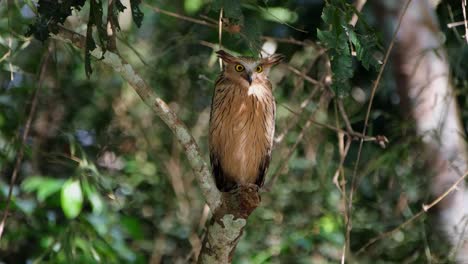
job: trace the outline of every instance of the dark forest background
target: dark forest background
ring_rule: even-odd
[[[208,160],[207,133],[214,82],[220,71],[215,52],[219,47],[218,20],[222,7],[225,19],[222,44],[225,49],[241,55],[258,56],[265,42],[275,43],[287,61],[270,72],[277,104],[276,135],[278,136],[266,184],[271,190],[262,193],[262,205],[250,217],[234,256],[234,263],[340,263],[344,245],[349,242],[348,263],[450,263],[454,259],[454,249],[437,230],[440,222],[431,217],[437,210],[432,210],[417,217],[409,225],[400,226],[434,199],[429,190],[433,182],[415,125],[397,92],[396,65],[390,59],[373,100],[365,140],[359,153],[371,92],[395,28],[379,15],[384,6],[379,1],[366,2],[355,26],[348,25],[355,12],[355,2],[332,0],[249,1],[213,0],[120,2],[127,7],[122,13],[117,7],[113,17],[118,20],[116,48],[188,127],[206,159]],[[48,36],[59,26],[87,35],[87,25],[94,23],[92,35],[95,45],[112,47],[112,41],[105,38],[108,1],[64,1],[63,10],[38,9],[36,0],[0,0],[0,210],[3,217],[13,172],[16,167],[18,176],[13,185],[10,209],[0,241],[0,263],[184,263],[198,254],[209,212],[186,155],[168,127],[147,107],[132,88],[114,69],[87,55],[85,50]],[[468,124],[468,47],[463,26],[448,29],[447,24],[463,20],[461,1],[443,1],[435,9],[462,123]],[[398,228],[369,247],[359,251],[371,239],[394,228]],[[102,5],[102,17],[90,19],[90,6]],[[54,23],[51,12],[62,12],[63,23]],[[22,148],[25,154],[20,165],[15,165]],[[352,217],[352,228],[347,235],[347,218]],[[351,212],[346,199],[353,190]],[[336,175],[343,184],[339,189],[333,180]],[[340,154],[349,141],[349,151]],[[356,159],[360,152],[360,161],[355,172]]]

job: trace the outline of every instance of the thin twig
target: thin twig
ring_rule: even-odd
[[[316,85],[321,85],[321,82],[318,81],[310,77],[296,68],[289,64],[285,64],[287,65],[286,68],[298,76],[299,76],[310,83]]]
[[[147,7],[156,12],[182,20],[209,27],[216,29],[219,28],[218,23],[220,22],[206,16],[200,16],[205,20],[198,19],[191,17],[186,16],[173,12],[168,11],[157,7],[152,6],[146,3],[144,3]],[[261,38],[265,40],[272,39],[278,42],[304,46],[310,45],[314,45],[314,42],[302,41],[296,40],[292,38],[277,38],[269,36],[262,36]],[[241,33],[238,29],[234,27],[230,27],[228,24],[222,25],[222,30],[231,33]]]
[[[218,50],[222,50],[222,41],[223,23],[223,8],[221,8],[220,11],[218,25]],[[223,63],[221,58],[218,59],[219,63],[220,69],[222,69]]]
[[[366,142],[375,142],[379,144],[383,149],[388,142],[388,140],[385,136],[381,135],[373,136],[365,136],[358,132],[353,131],[349,132],[350,131],[343,130],[337,127],[314,120],[310,121],[315,125],[332,130],[338,133],[341,133],[347,136],[352,140],[362,139]],[[275,138],[275,144],[281,143],[284,139],[289,130],[297,124],[299,120],[298,118],[305,112],[304,108],[306,107],[312,98],[315,94],[312,93],[301,105],[301,111],[297,112],[282,104],[281,105],[290,112],[293,113],[296,118],[291,122],[287,126],[281,134]]]
[[[11,55],[11,49],[10,49],[0,58],[0,62],[1,62],[6,59]]]
[[[268,36],[262,36],[261,39],[264,40],[273,40],[280,43],[287,43],[302,46],[314,45],[314,43],[313,42],[305,41],[301,41],[291,38],[279,38]]]
[[[340,113],[345,123],[346,129],[347,129],[349,133],[354,133],[354,130],[353,130],[350,122],[346,112],[344,108],[342,100],[338,98],[337,101],[337,106]]]
[[[333,126],[313,120],[311,122],[315,124],[316,125],[332,130],[338,133],[342,133],[350,137],[350,139],[358,139],[362,140],[366,142],[376,142],[380,144],[380,141],[382,141],[381,137],[386,138],[383,136],[374,136],[376,137],[370,136],[366,136],[360,133],[356,132],[349,132]]]
[[[16,159],[15,166],[12,173],[8,194],[5,207],[0,225],[0,240],[2,237],[3,233],[6,223],[12,198],[13,189],[17,178],[24,155],[24,151],[34,115],[36,111],[38,99],[38,95],[41,89],[45,75],[50,55],[50,51],[47,47],[47,51],[43,60],[41,64],[38,79],[39,79],[37,88],[33,93],[31,106],[26,122],[21,138],[21,143],[19,151]]]
[[[367,0],[357,0],[355,4],[355,7],[356,11],[360,13],[363,7],[366,3]],[[358,13],[354,13],[351,20],[349,24],[355,27],[355,26],[357,22],[359,17]]]
[[[260,9],[266,13],[268,13],[271,17],[275,18],[276,21],[281,24],[291,28],[291,29],[304,33],[309,33],[308,31],[295,27],[286,22],[282,21],[281,20],[281,19],[274,14],[272,13],[267,9],[263,7],[259,6],[258,5],[259,9]]]
[[[145,3],[146,6],[156,12],[160,13],[177,18],[178,19],[183,20],[201,25],[207,26],[213,28],[218,29],[219,26],[215,23],[213,23],[203,20],[197,19],[172,12],[161,9],[157,7],[154,7],[150,5]],[[251,44],[251,43],[246,35],[238,30],[233,30],[231,27],[227,26],[226,27],[222,27],[221,26],[222,30],[232,33],[236,33],[240,35],[247,43]]]
[[[125,39],[121,37],[117,36],[118,40],[122,43],[133,52],[144,65],[148,67],[153,67],[153,66],[146,62],[145,58],[144,60],[144,55],[140,52],[132,45]]]
[[[271,177],[269,182],[265,185],[264,190],[267,192],[271,191],[271,190],[275,183],[278,177],[282,174],[294,152],[303,138],[305,133],[309,128],[312,124],[312,123],[311,119],[315,118],[315,112],[320,108],[316,108],[312,114],[311,113],[311,117],[306,123],[299,133],[293,146],[289,148],[289,150],[280,166],[279,167],[276,171],[274,175]]]
[[[143,4],[154,11],[159,13],[164,14],[169,16],[174,17],[178,19],[183,20],[194,23],[210,27],[217,29],[217,25],[215,23],[211,23],[204,20],[197,19],[190,17],[186,16],[176,13],[164,10],[157,7],[152,6],[144,2]]]
[[[407,0],[398,20],[398,23],[394,32],[389,46],[385,55],[383,63],[380,69],[376,80],[373,85],[369,102],[366,114],[365,119],[362,135],[366,135],[372,105],[376,91],[380,83],[385,67],[387,63],[395,42],[397,34],[401,25],[403,17],[405,14],[412,0]],[[348,203],[348,208],[350,216],[349,221],[346,226],[346,239],[347,249],[350,245],[350,232],[352,228],[352,220],[351,216],[352,208],[353,197],[355,189],[357,170],[359,166],[360,159],[364,141],[365,140],[361,139],[359,145],[357,157],[353,172],[351,184],[351,188]]]
[[[201,14],[200,17],[204,19],[208,22],[210,22],[214,24],[218,23],[218,21],[205,15]]]
[[[448,14],[451,21],[453,21],[455,20],[451,5],[446,5]],[[453,28],[452,27],[452,31],[453,31],[455,35],[458,40],[462,41],[463,37],[461,37],[457,29]],[[464,21],[462,21],[463,24],[461,25],[464,25]],[[456,22],[454,23],[458,23],[460,22]]]
[[[344,200],[346,198],[345,191],[346,191],[345,186],[345,181],[343,169],[344,162],[346,158],[352,141],[351,141],[349,137],[345,144],[340,144],[340,162],[338,167],[335,172],[333,179],[333,182],[336,186],[343,196]],[[337,135],[340,141],[344,141],[344,134],[339,132],[338,131]],[[341,184],[338,180],[340,173],[343,177]]]
[[[295,142],[293,146],[289,148],[289,150],[278,169],[276,171],[274,175],[272,176],[267,184],[265,184],[264,191],[268,192],[271,191],[271,190],[275,183],[278,177],[282,174],[294,152],[303,138],[306,132],[314,122],[316,112],[321,108],[317,107],[310,115],[310,117],[302,129],[297,137]],[[325,104],[328,104],[329,99],[330,95],[327,93],[323,93],[322,96],[321,100],[325,101],[324,105]]]
[[[467,3],[466,0],[461,0],[462,10],[463,15],[464,19],[465,33],[465,39],[468,45],[468,22],[466,12],[466,7]]]
[[[466,20],[462,21],[461,21],[449,23],[447,24],[447,28],[451,28],[460,26],[465,25],[465,23],[468,21]]]
[[[343,216],[344,218],[344,222],[347,223],[349,218],[349,216],[346,204],[346,180],[343,166],[349,150],[351,143],[351,139],[349,136],[345,147],[344,144],[344,133],[337,132],[337,134],[339,145],[340,159],[340,163],[333,178],[333,181],[342,195],[342,203],[344,212]],[[340,118],[339,120],[337,101],[335,100],[334,108],[335,116],[335,123],[336,127],[340,127]],[[345,242],[342,249],[341,264],[345,264],[346,257],[348,249]],[[338,182],[339,175],[343,176],[342,177],[342,181]]]
[[[468,175],[468,171],[462,176],[451,186],[441,195],[428,205],[422,205],[423,209],[416,214],[412,217],[397,227],[391,230],[381,234],[371,239],[362,247],[357,251],[357,254],[361,254],[371,245],[378,241],[391,235],[410,224],[412,222],[425,213],[430,209],[436,205],[446,197],[452,192],[457,189],[458,185],[466,179]]]
[[[314,89],[306,99],[301,103],[300,108],[300,113],[296,113],[292,112],[295,114],[295,118],[289,122],[283,130],[282,133],[275,138],[275,144],[280,144],[285,137],[285,136],[292,128],[296,126],[300,119],[300,117],[304,112],[306,108],[312,100],[313,98],[319,90],[319,86],[316,86]]]

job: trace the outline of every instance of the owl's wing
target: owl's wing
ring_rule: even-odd
[[[212,168],[212,171],[218,190],[222,192],[228,192],[236,188],[237,187],[237,183],[231,180],[230,179],[224,172],[219,161],[218,156],[215,152],[211,151],[210,154],[210,160]]]
[[[271,154],[267,154],[269,155],[264,156],[260,164],[259,169],[259,173],[256,180],[255,184],[262,188],[263,185],[265,180],[265,176],[270,163],[271,158]]]
[[[272,116],[272,121],[273,125],[270,137],[269,144],[269,145],[267,149],[266,154],[262,159],[260,163],[259,169],[259,173],[257,178],[255,184],[261,187],[263,186],[265,179],[266,173],[270,164],[271,158],[271,152],[273,147],[274,141],[275,128],[274,126],[275,122],[276,110],[276,102],[274,98],[273,97],[272,106],[273,104],[272,111],[273,111]],[[272,86],[270,82],[266,83],[271,90]]]
[[[218,153],[210,145],[210,160],[212,169],[212,173],[214,177],[216,185],[219,191],[224,192],[229,192],[237,187],[237,183],[229,179],[231,179],[224,171],[222,167],[220,162]],[[210,117],[210,137],[212,133],[211,129],[213,125],[212,123],[215,109],[214,104],[215,104],[216,88],[215,89],[212,99]],[[223,84],[226,80],[222,73],[216,81],[215,86],[218,87]],[[211,138],[209,144],[212,145]]]

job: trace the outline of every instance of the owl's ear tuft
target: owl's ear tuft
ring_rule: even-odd
[[[285,56],[281,54],[273,54],[267,58],[263,59],[263,64],[267,66],[273,66],[279,63],[285,59]]]
[[[224,62],[229,63],[233,63],[235,61],[235,57],[228,53],[223,50],[220,50],[216,52],[219,58],[221,58]]]

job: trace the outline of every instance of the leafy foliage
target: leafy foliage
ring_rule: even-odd
[[[352,27],[349,23],[355,11],[354,7],[350,5],[343,0],[333,0],[326,3],[321,17],[328,29],[324,30],[317,29],[317,37],[328,50],[331,62],[331,66],[333,73],[333,82],[332,87],[336,93],[340,95],[347,94],[350,89],[349,81],[353,76],[354,71],[353,66],[353,56],[351,49],[356,50],[356,57],[368,71],[371,66],[375,69],[379,69],[379,64],[374,54],[379,51],[378,46],[378,41],[377,37],[373,31],[366,30],[361,34],[357,28]]]
[[[63,24],[67,17],[71,16],[73,8],[80,12],[87,0],[75,0],[62,2],[53,0],[39,0],[38,5],[38,15],[34,24],[29,27],[26,36],[34,35],[36,39],[43,41],[47,40],[51,32],[57,34],[59,29],[59,24]],[[104,18],[103,7],[104,2],[100,0],[89,0],[90,6],[87,26],[85,54],[85,71],[88,79],[92,73],[92,70],[90,58],[91,58],[90,52],[96,48],[95,41],[93,37],[94,28],[97,28],[97,38],[104,53],[109,46],[110,39],[106,31],[106,26]],[[113,0],[112,5],[116,8],[111,8],[111,13],[107,14],[109,20],[116,29],[120,29],[118,21],[118,13],[124,11],[125,7],[120,0]],[[139,6],[142,0],[131,0],[131,8],[134,22],[140,28],[143,19],[143,15]]]
[[[28,31],[26,34],[27,36],[34,35],[35,38],[41,41],[45,41],[49,36],[50,32],[54,33],[58,32],[57,24],[63,24],[66,18],[71,15],[73,9],[80,10],[83,6],[85,4],[85,0],[74,0],[62,2],[53,0],[38,0],[38,15],[34,24],[30,26]]]
[[[130,0],[130,2],[132,13],[133,20],[138,27],[142,27],[141,26],[144,16],[143,12],[140,10],[140,6],[141,0]],[[124,11],[121,9],[119,9],[120,12]]]

